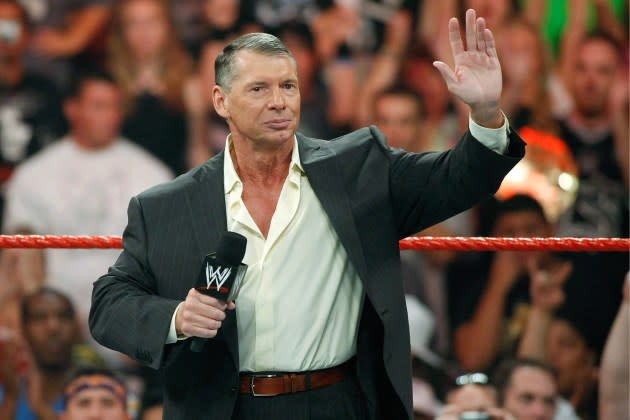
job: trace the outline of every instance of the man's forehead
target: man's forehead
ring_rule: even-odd
[[[236,53],[234,59],[236,70],[235,79],[240,77],[245,78],[252,78],[266,76],[294,76],[296,72],[294,63],[290,56],[277,54],[264,54],[249,50],[244,50]]]

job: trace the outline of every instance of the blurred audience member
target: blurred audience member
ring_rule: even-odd
[[[559,231],[562,235],[584,237],[611,237],[626,236],[628,232],[628,215],[627,188],[624,184],[624,172],[628,169],[621,167],[620,162],[626,161],[623,156],[618,156],[615,152],[625,149],[617,147],[615,143],[625,143],[627,148],[628,138],[614,138],[613,133],[613,119],[616,110],[611,109],[611,100],[621,68],[621,51],[613,40],[601,34],[594,34],[583,38],[577,48],[575,61],[572,68],[572,76],[569,82],[569,88],[575,103],[574,109],[568,117],[560,122],[560,137],[566,141],[577,161],[580,175],[580,184],[577,197],[573,207],[559,222]],[[622,90],[628,98],[627,79]],[[621,107],[624,101],[618,101]]]
[[[242,10],[241,0],[205,0],[201,11],[201,16],[203,20],[203,31],[202,36],[193,44],[188,45],[194,57],[199,57],[201,51],[201,47],[210,42],[214,41],[221,42],[225,45],[234,38],[245,33],[260,29],[259,26],[247,21],[245,15]]]
[[[64,108],[70,124],[69,134],[22,164],[15,173],[8,188],[4,227],[6,233],[27,232],[40,234],[89,235],[119,235],[126,223],[125,208],[132,196],[151,186],[169,179],[171,174],[163,165],[136,146],[119,136],[121,117],[121,93],[109,74],[98,72],[89,72],[76,79]],[[91,293],[90,279],[117,256],[117,250],[70,250],[48,249],[46,253],[46,281],[68,294],[78,305],[81,324],[87,330],[87,318]],[[30,257],[23,252],[33,250],[7,249],[2,254],[1,265],[3,281],[19,283],[33,280],[29,278],[16,278],[14,267]]]
[[[599,420],[613,420],[630,418],[630,407],[627,402],[630,391],[630,348],[630,272],[626,276],[623,291],[623,301],[605,345],[600,371],[599,406]]]
[[[73,348],[79,341],[79,328],[74,308],[67,296],[56,290],[44,287],[23,299],[21,305],[22,332],[31,354],[26,367],[20,365],[19,353],[11,351],[3,353],[0,359],[2,378],[3,399],[0,404],[0,420],[16,419],[38,419],[43,420],[56,419],[63,407],[63,386],[65,378],[73,364]],[[4,344],[15,348],[16,342]]]
[[[196,72],[186,81],[183,92],[187,117],[189,134],[186,161],[187,167],[191,168],[200,165],[224,148],[226,138],[229,133],[225,120],[218,116],[214,109],[210,93],[211,88],[215,83],[214,63],[216,58],[226,45],[225,41],[210,40],[203,46]]]
[[[528,323],[519,348],[519,357],[544,361],[555,370],[559,394],[570,402],[581,419],[585,420],[597,418],[597,385],[598,377],[597,366],[603,345],[597,325],[592,325],[591,316],[578,307],[564,305],[560,307],[553,313],[536,314],[537,305],[535,302],[528,318]],[[559,291],[556,296],[561,296]]]
[[[562,288],[571,270],[571,265],[550,254],[536,251],[532,252],[502,251],[485,255],[485,260],[471,266],[466,265],[454,266],[450,273],[449,286],[449,303],[454,332],[454,354],[464,369],[470,371],[488,371],[501,356],[515,355],[518,342],[526,326],[532,297],[546,305],[557,307],[564,299]],[[491,236],[500,237],[549,237],[552,230],[539,203],[529,196],[518,195],[499,203],[492,219]]]
[[[16,165],[60,136],[65,128],[61,107],[61,99],[54,85],[46,79],[25,69],[25,53],[31,36],[27,12],[16,0],[0,0],[0,186],[4,187],[6,181],[10,178]],[[3,199],[0,199],[0,215],[2,211]]]
[[[170,9],[166,0],[119,0],[114,7],[112,28],[109,39],[108,66],[122,90],[126,115],[122,131],[125,136],[143,147],[163,162],[176,174],[182,173],[186,167],[187,130],[184,105],[183,88],[185,81],[189,76],[192,64],[177,35]]]
[[[123,382],[110,370],[103,368],[80,368],[73,372],[65,383],[63,392],[64,408],[58,419],[63,420],[130,420],[131,418],[127,413],[127,391]]]
[[[240,0],[242,11],[247,19],[255,21],[268,28],[277,29],[285,25],[293,22],[306,23],[319,13],[320,9],[318,6],[319,0]],[[330,4],[333,2],[323,2]]]
[[[182,42],[185,44],[190,52],[191,46],[196,45],[205,35],[206,30],[203,11],[206,0],[179,0],[170,2],[174,25],[177,33]]]
[[[554,108],[550,89],[554,76],[547,59],[544,42],[539,33],[538,28],[521,18],[512,20],[497,36],[498,55],[502,58],[503,67],[504,89],[502,93],[502,108],[506,114],[510,116],[510,126],[517,130],[524,126],[535,128],[553,134],[558,134],[558,128],[553,112]]]
[[[58,87],[64,90],[68,87],[74,74],[73,60],[81,53],[86,51],[98,37],[103,35],[111,15],[110,0],[17,0],[27,9],[32,25],[33,36],[30,55],[28,61],[28,68],[34,72],[42,74],[56,83]]]
[[[442,79],[439,72],[433,65],[434,58],[425,46],[416,46],[407,56],[403,66],[403,83],[416,92],[420,97],[424,106],[424,117],[422,133],[420,143],[422,151],[443,151],[453,147],[456,141],[460,123],[468,124],[468,112],[461,121],[448,90],[444,84],[440,85],[437,81]]]
[[[374,114],[374,122],[385,135],[390,147],[399,148],[413,152],[418,152],[427,151],[420,142],[422,129],[423,113],[423,105],[421,100],[417,94],[412,90],[401,86],[395,86],[385,90],[376,96],[373,104]]]
[[[278,32],[278,36],[291,52],[295,59],[300,88],[301,102],[301,114],[299,131],[306,136],[318,138],[332,138],[341,134],[330,123],[331,117],[329,113],[333,106],[328,87],[322,79],[320,62],[316,53],[314,39],[310,29],[307,25],[291,24],[282,27]]]
[[[546,346],[546,361],[553,367],[557,374],[558,392],[565,399],[571,403],[581,420],[590,420],[597,419],[597,410],[598,364],[602,345],[595,341],[596,337],[596,331],[592,331],[593,326],[588,324],[588,317],[580,308],[564,307],[557,312],[549,328]]]
[[[580,26],[584,26],[582,32],[597,30],[605,32],[619,41],[625,40],[627,43],[628,29],[628,2],[624,0],[572,0],[571,7],[559,2],[539,0],[532,0],[536,3],[540,3],[539,12],[539,19],[544,36],[549,44],[552,51],[556,56],[564,54],[566,37],[568,33]]]
[[[455,383],[456,387],[449,391],[447,398],[447,404],[437,420],[514,420],[514,417],[506,411],[498,407],[497,394],[495,387],[491,384],[487,376],[482,373],[468,373],[460,376],[456,378]]]
[[[518,420],[578,420],[578,418],[570,405],[558,395],[555,373],[551,367],[539,361],[527,359],[507,359],[499,365],[494,377],[494,382],[497,388],[499,404]]]

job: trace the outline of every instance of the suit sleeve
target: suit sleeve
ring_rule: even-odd
[[[164,361],[165,343],[173,313],[180,301],[168,299],[157,295],[155,278],[150,269],[147,254],[147,237],[141,204],[138,198],[133,197],[128,208],[128,224],[123,235],[123,250],[116,262],[109,270],[107,274],[101,277],[94,283],[89,321],[90,330],[94,338],[105,346],[123,353],[153,368],[159,368]]]
[[[444,220],[473,206],[496,192],[505,176],[524,155],[525,144],[515,132],[508,133],[508,148],[505,154],[501,155],[484,146],[467,131],[454,148],[443,153],[409,153],[399,150],[390,150],[390,189],[400,238],[414,234],[421,230]],[[377,129],[372,132],[377,136],[384,136]]]

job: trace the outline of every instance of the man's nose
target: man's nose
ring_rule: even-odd
[[[272,88],[271,95],[269,102],[269,108],[272,109],[281,109],[285,108],[286,104],[285,96],[279,87],[277,87],[273,89]]]

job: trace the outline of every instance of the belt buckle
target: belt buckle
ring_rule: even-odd
[[[255,385],[254,382],[256,378],[271,378],[280,376],[282,375],[266,374],[251,374],[250,377],[249,386],[250,394],[255,397],[270,397],[280,395],[279,393],[257,393],[255,389]]]

